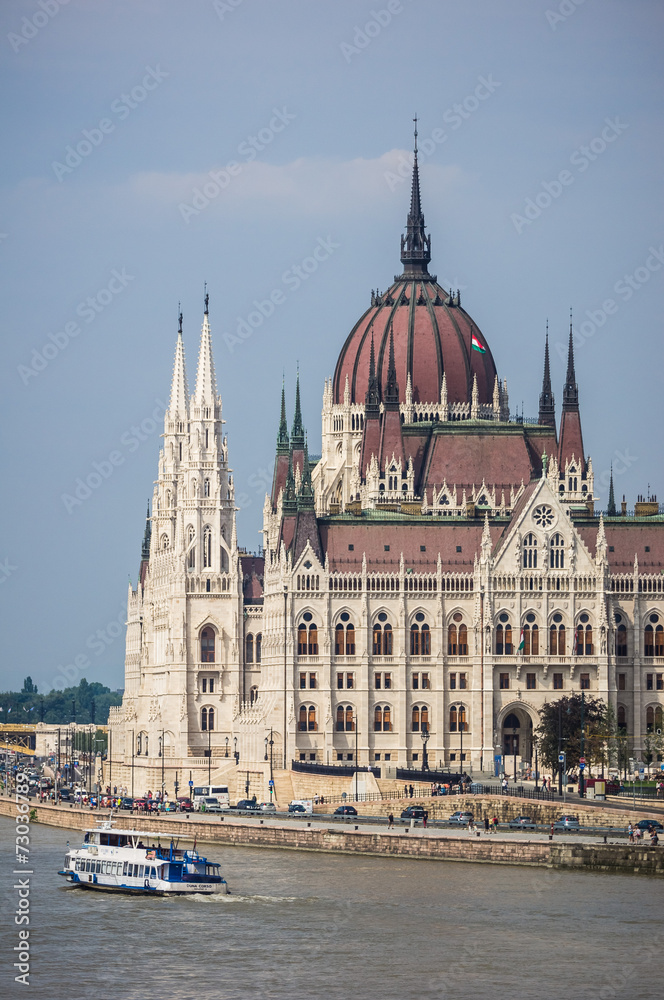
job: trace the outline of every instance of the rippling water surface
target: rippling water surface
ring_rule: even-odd
[[[453,998],[459,1000],[596,998],[600,1000],[659,1000],[664,994],[664,882],[646,877],[554,872],[484,865],[340,856],[257,849],[209,847],[209,856],[220,861],[233,895],[174,899],[113,896],[68,888],[56,873],[62,863],[67,840],[78,845],[82,834],[38,826],[31,827],[31,987],[14,984],[11,953],[19,931],[12,923],[17,898],[13,886],[14,823],[0,816],[0,843],[2,847],[3,922],[0,996],[22,995],[37,1000],[215,1000],[259,998],[381,998]]]

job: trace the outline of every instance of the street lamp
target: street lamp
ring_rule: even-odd
[[[517,771],[516,767],[517,745],[516,741],[517,733],[516,727],[513,727],[513,741],[512,745],[514,766],[514,782],[517,783]]]
[[[235,761],[236,766],[239,764],[240,754],[237,748],[237,744],[238,740],[236,736],[233,739],[234,746],[234,750],[233,754]]]
[[[208,763],[208,786],[212,785],[211,784],[211,732],[208,723],[208,747],[207,751]]]
[[[159,756],[161,759],[161,797],[160,801],[163,810],[164,792],[164,738],[165,732],[163,729],[159,740]]]
[[[273,731],[271,727],[269,741],[267,735],[265,738],[265,760],[268,761],[268,753],[267,749],[269,745],[270,776],[269,786],[270,796],[272,797],[274,787],[273,772],[273,745],[274,747]]]
[[[428,771],[428,761],[427,744],[430,737],[428,729],[428,722],[423,722],[421,734],[423,744],[422,763],[422,772]]]
[[[230,737],[226,736],[225,741],[225,757],[228,758],[229,756],[229,738]]]
[[[250,773],[247,769],[246,775],[245,788],[245,797],[247,797],[247,799],[249,795],[250,783]]]

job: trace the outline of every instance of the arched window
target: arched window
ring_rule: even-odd
[[[524,539],[523,548],[523,564],[524,568],[537,568],[537,538],[533,533],[529,533]]]
[[[318,646],[317,627],[314,623],[309,626],[308,647],[308,651],[309,655],[318,655]]]
[[[663,724],[663,711],[661,706],[649,706],[646,711],[646,728],[648,733],[652,733],[654,732],[661,733]]]
[[[254,662],[254,639],[253,634],[249,633],[246,637],[245,642],[245,663],[250,664]]]
[[[566,641],[564,624],[552,624],[550,627],[550,636],[549,651],[550,655],[565,655],[565,651]]]
[[[467,731],[468,727],[466,721],[466,713],[465,706],[461,705],[454,705],[450,707],[449,717],[450,725],[449,727],[451,732],[462,732]]]
[[[448,628],[448,655],[454,656],[458,655],[457,628],[455,624],[450,624]]]
[[[302,705],[299,710],[299,731],[303,732],[310,731],[317,731],[316,710],[315,706],[311,705],[308,706]]]
[[[348,705],[341,705],[337,707],[336,720],[336,730],[341,731],[354,732],[354,711],[352,706]]]
[[[564,569],[564,538],[557,532],[552,538],[550,544],[550,567],[557,569]]]
[[[662,624],[655,624],[658,620],[658,616],[654,614],[650,616],[650,621],[655,623],[646,625],[644,632],[644,655],[648,657],[658,656],[664,656],[664,630]]]
[[[204,481],[204,497],[210,497],[210,481],[207,477]],[[206,429],[206,448],[207,446],[207,437],[208,433]]]
[[[208,723],[208,713],[207,708],[201,708],[201,731],[207,731]]]
[[[411,655],[421,655],[421,633],[418,625],[414,624],[411,626],[410,639],[410,651]]]
[[[259,691],[258,686],[255,685],[250,688],[250,704],[253,705],[258,699],[258,695]]]
[[[539,637],[538,626],[535,624],[532,625],[526,624],[523,629],[523,640],[524,642],[523,655],[539,655]]]
[[[376,624],[373,630],[373,655],[380,655],[391,656],[393,652],[393,635],[391,625],[388,623],[383,626]]]
[[[622,736],[626,733],[627,724],[626,719],[626,710],[624,706],[620,705],[617,711],[617,722],[618,728]]]
[[[340,656],[344,654],[344,645],[345,641],[344,632],[344,628],[342,624],[338,624],[335,628],[335,655]]]
[[[189,569],[195,569],[195,531],[192,525],[188,530],[188,549],[187,564]]]
[[[379,732],[383,731],[387,732],[391,731],[391,710],[389,706],[379,706],[381,705],[375,707],[374,714],[374,731]]]
[[[211,663],[215,662],[215,631],[209,626],[202,629],[200,642],[201,646],[201,662],[206,663]]]
[[[420,706],[416,705],[412,707],[412,732],[428,732],[428,707],[424,705]]]
[[[575,649],[576,655],[593,655],[593,640],[592,625],[588,624],[587,625],[579,624],[575,636]]]
[[[255,662],[260,663],[262,659],[262,633],[257,633],[255,640]]]
[[[214,708],[210,707],[208,710],[208,717],[207,721],[208,731],[214,731]]]
[[[137,755],[140,755],[142,751],[142,733],[139,733],[137,737]]]
[[[467,627],[464,623],[459,626],[459,632],[458,655],[463,656],[468,656],[468,646]]]
[[[306,625],[300,624],[298,628],[298,655],[303,656],[307,654],[307,630]]]
[[[625,624],[622,624],[617,627],[615,635],[615,655],[621,657],[627,657],[627,632]]]
[[[212,566],[212,532],[210,527],[205,527],[203,534],[203,568],[209,568]]]
[[[347,625],[346,632],[346,655],[355,655],[355,634],[354,625],[351,623]]]
[[[163,550],[167,550],[169,547],[169,537],[164,533],[161,537],[160,548]]]
[[[496,655],[512,655],[513,651],[512,634],[511,624],[506,622],[497,626],[496,633]]]

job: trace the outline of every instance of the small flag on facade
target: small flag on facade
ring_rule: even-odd
[[[523,651],[525,643],[524,636],[524,630],[522,629],[521,631],[519,644],[518,649],[519,652]]]
[[[482,354],[486,354],[486,349],[481,342],[474,332],[471,337],[471,348],[476,351]]]

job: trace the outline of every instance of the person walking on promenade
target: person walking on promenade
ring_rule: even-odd
[[[484,830],[487,835],[490,831],[489,820],[488,815],[485,815],[484,820]]]
[[[409,787],[409,791],[410,797],[412,800],[414,793],[414,788],[412,784]]]
[[[394,816],[392,812],[390,812],[388,816],[388,829],[393,829],[394,827]]]
[[[408,798],[408,786],[407,783],[404,787],[404,797]]]
[[[425,810],[423,813],[423,829],[427,828],[428,815],[428,811]]]
[[[493,826],[493,831],[495,835],[497,833],[498,825],[498,817],[494,815],[492,822]]]
[[[629,838],[630,843],[634,843],[634,829],[632,824],[631,821],[628,825],[628,829],[627,830]]]

